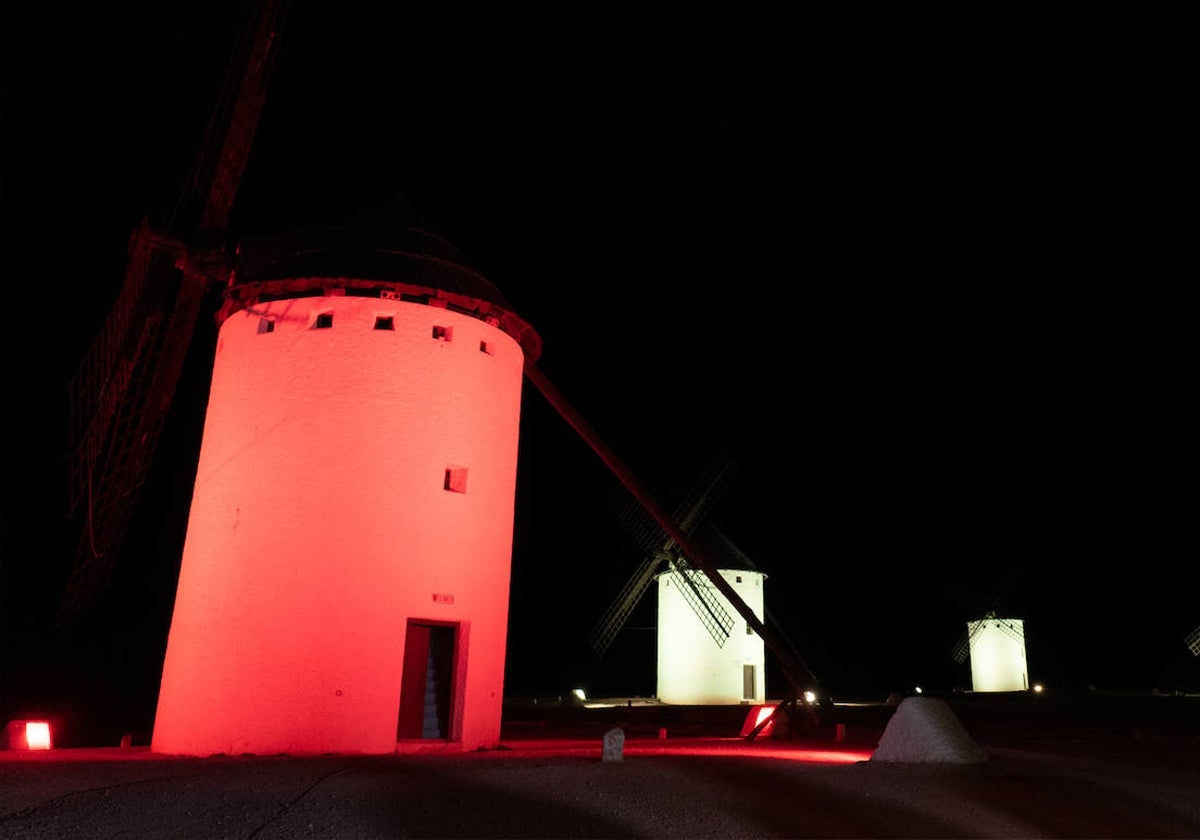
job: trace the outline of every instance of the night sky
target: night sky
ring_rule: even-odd
[[[480,10],[469,3],[383,12],[377,3],[296,1],[229,229],[239,236],[336,221],[399,193],[501,290],[545,342],[540,368],[663,505],[672,510],[716,456],[734,457],[738,469],[709,519],[767,574],[767,611],[833,694],[969,686],[969,669],[949,656],[967,621],[990,610],[1025,619],[1031,679],[1056,688],[1175,689],[1200,686],[1200,670],[1183,639],[1200,622],[1188,491],[1196,470],[1179,271],[1164,256],[1183,227],[1169,211],[1181,141],[1157,78],[1171,57],[1146,55],[1144,32],[1125,21],[924,20],[854,12],[754,12],[645,4]],[[4,713],[38,702],[80,703],[94,689],[135,716],[153,708],[194,466],[214,329],[205,320],[115,585],[74,628],[52,629],[78,526],[65,518],[66,384],[116,296],[129,234],[143,214],[162,224],[195,156],[244,8],[228,1],[6,11],[3,31],[8,433],[3,506]],[[584,638],[642,558],[614,511],[620,483],[529,382],[523,404],[507,689],[512,693],[653,693],[652,595],[601,661],[591,655]]]

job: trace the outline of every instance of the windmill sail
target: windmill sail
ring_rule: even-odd
[[[960,636],[953,646],[950,653],[951,658],[958,664],[964,664],[969,656],[971,632],[969,630]]]
[[[109,319],[90,349],[71,386],[71,460],[68,503],[72,514],[83,508],[86,514],[77,543],[76,558],[57,616],[60,625],[110,583],[116,554],[129,526],[170,403],[161,395],[177,379],[202,295],[193,286],[175,276],[174,261],[180,250],[168,240],[155,236],[144,222],[131,239],[129,264],[122,290]]]
[[[699,619],[719,646],[728,638],[734,620],[706,583],[706,575],[694,569],[673,539],[639,507],[631,497],[625,496],[617,514],[646,554],[642,562],[589,634],[588,641],[598,657],[604,654],[630,614],[643,597],[655,575],[664,568],[682,572],[680,576],[685,585],[685,595]],[[730,478],[734,464],[728,457],[721,456],[710,466],[705,474],[678,506],[673,515],[684,533],[690,535],[709,512]]]
[[[678,578],[684,583],[681,592],[697,617],[719,648],[723,647],[725,640],[728,639],[734,622],[733,618],[718,600],[705,574],[688,565],[683,555],[677,555],[668,561],[669,570],[678,573]]]
[[[1185,643],[1190,651],[1196,656],[1200,656],[1200,625],[1185,636]]]
[[[109,584],[121,545],[129,528],[178,384],[206,292],[214,280],[225,279],[219,245],[259,121],[278,44],[279,29],[289,0],[264,0],[240,52],[236,53],[189,183],[178,203],[196,216],[190,229],[195,241],[188,244],[172,235],[154,233],[145,220],[131,238],[125,277],[115,305],[70,384],[70,452],[68,514],[83,516],[75,556],[55,623],[60,627]]]

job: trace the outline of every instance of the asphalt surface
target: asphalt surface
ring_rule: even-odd
[[[1105,716],[1100,709],[1061,707],[1031,723],[1030,709],[987,710],[956,707],[957,715],[988,757],[980,763],[872,761],[889,711],[849,712],[841,730],[820,727],[793,739],[720,737],[679,716],[648,732],[666,719],[617,710],[591,718],[584,712],[549,720],[525,714],[510,722],[501,749],[472,752],[435,751],[374,756],[266,756],[162,757],[140,746],[0,753],[0,837],[6,838],[607,838],[898,837],[1200,838],[1200,699]],[[619,761],[604,760],[601,736],[621,719],[625,738]],[[1075,720],[1075,727],[1060,726],[1058,717]]]

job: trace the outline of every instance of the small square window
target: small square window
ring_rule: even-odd
[[[735,582],[738,583],[742,583],[742,576],[738,575],[736,576],[735,577]]]
[[[264,334],[274,332],[274,321],[268,318],[260,317],[258,322],[257,331],[258,334]]]
[[[328,329],[332,327],[333,321],[333,313],[321,313],[317,315],[314,325],[314,328],[319,329]]]
[[[492,356],[493,350],[490,344],[486,341],[481,340],[479,347],[479,351]]]
[[[434,325],[432,332],[432,337],[435,339],[449,342],[452,338],[452,328],[444,326],[440,326]]]
[[[449,466],[445,469],[444,482],[444,489],[451,492],[462,493],[466,493],[467,468],[463,467]]]
[[[375,320],[374,329],[377,330],[394,330],[394,318],[391,316],[377,316]]]

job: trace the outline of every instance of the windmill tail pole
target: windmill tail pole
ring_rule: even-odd
[[[730,602],[778,659],[783,671],[791,686],[793,696],[798,696],[805,688],[815,686],[817,678],[777,635],[763,624],[731,585],[720,574],[711,557],[687,535],[611,449],[536,366],[528,360],[523,368],[526,376],[558,412],[583,438],[632,495],[676,543],[688,559],[701,569],[713,584]]]

